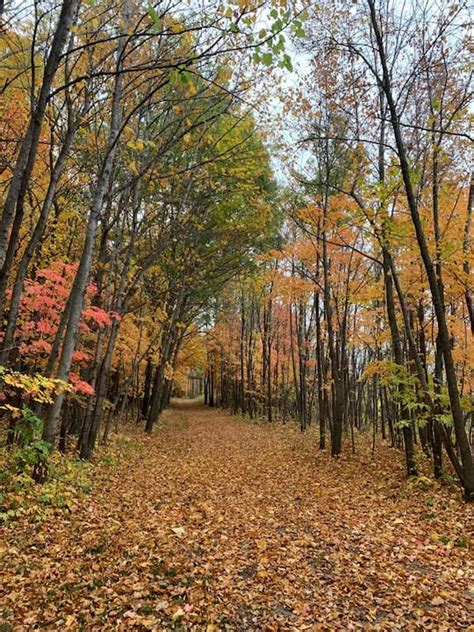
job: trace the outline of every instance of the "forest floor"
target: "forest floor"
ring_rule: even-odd
[[[382,445],[373,460],[368,449],[334,460],[316,449],[313,434],[302,435],[288,426],[254,423],[194,404],[180,402],[164,415],[162,426],[151,438],[135,435],[118,456],[103,457],[95,466],[92,493],[74,499],[65,510],[51,507],[40,518],[24,516],[3,526],[4,537],[1,545],[0,630],[203,630],[209,632],[221,630],[467,630],[473,620],[472,549],[473,510],[461,502],[459,492],[423,478],[418,484],[405,480],[401,453]]]

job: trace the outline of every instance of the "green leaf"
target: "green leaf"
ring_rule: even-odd
[[[189,83],[190,78],[189,75],[186,70],[182,69],[184,70],[179,70],[178,75],[178,80],[181,82],[179,83],[185,84]]]
[[[273,54],[271,53],[263,53],[261,59],[262,62],[265,66],[270,67],[273,61]]]
[[[283,26],[284,26],[282,20],[279,18],[275,20],[271,27],[272,32],[274,32],[282,30]]]
[[[156,11],[152,5],[150,5],[152,4],[148,5],[147,12],[150,17],[155,25],[159,28],[161,27],[161,22],[159,17]]]
[[[281,67],[286,69],[291,72],[293,72],[293,67],[292,63],[291,58],[288,54],[284,54],[283,59],[281,63]]]

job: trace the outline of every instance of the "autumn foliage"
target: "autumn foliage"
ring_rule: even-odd
[[[61,0],[44,3],[0,2],[0,516],[13,543],[17,524],[22,541],[9,570],[7,616],[23,582],[31,591],[13,614],[13,625],[69,629],[208,629],[452,629],[467,626],[456,581],[466,584],[467,513],[474,498],[474,330],[472,222],[474,191],[470,160],[472,109],[466,3],[400,3],[393,0],[324,1],[250,0],[151,2],[140,0]],[[71,556],[64,568],[41,565],[35,551],[30,560],[24,531],[29,520],[39,521],[49,556]],[[446,561],[445,588],[433,576]],[[77,584],[81,555],[88,584]],[[105,569],[110,537],[113,570]],[[409,598],[402,595],[401,584],[413,586]],[[48,597],[46,575],[56,587]]]

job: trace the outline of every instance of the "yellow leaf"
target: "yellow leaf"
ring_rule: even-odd
[[[185,612],[182,608],[178,608],[174,614],[172,616],[173,621],[176,621],[185,616],[186,613]]]
[[[182,537],[185,535],[186,531],[184,527],[175,527],[171,529],[174,533],[180,537]]]

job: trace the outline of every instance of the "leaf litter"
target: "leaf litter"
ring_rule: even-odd
[[[458,491],[433,483],[421,485],[404,479],[402,458],[396,450],[381,445],[373,461],[367,449],[335,460],[318,451],[311,432],[301,436],[293,427],[249,422],[216,410],[183,403],[165,413],[162,428],[152,438],[136,436],[140,449],[125,453],[117,463],[96,465],[93,493],[68,512],[56,512],[36,524],[24,518],[5,526],[1,550],[0,629],[20,631],[37,629],[66,630],[271,630],[472,630],[473,587],[472,570],[472,508],[462,503]]]

